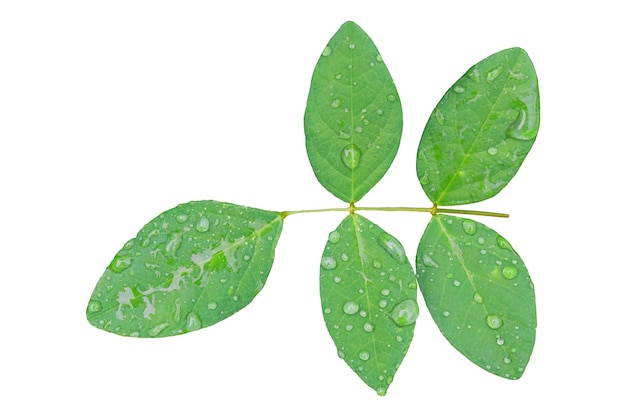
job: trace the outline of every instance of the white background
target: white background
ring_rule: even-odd
[[[310,1],[147,2],[129,1],[7,1],[0,4],[0,194],[1,202],[0,370],[2,415],[302,415],[543,415],[624,415],[624,285],[622,200],[625,141],[624,23],[616,2],[601,1],[560,3],[543,1],[489,2]],[[540,79],[542,123],[536,144],[516,177],[501,194],[473,208],[511,213],[510,219],[478,219],[507,237],[523,258],[535,283],[538,315],[537,344],[525,374],[516,382],[489,375],[456,352],[439,333],[423,304],[413,343],[386,397],[378,397],[339,358],[323,323],[318,294],[319,259],[328,234],[344,216],[339,213],[301,215],[287,218],[267,286],[245,310],[211,328],[174,338],[140,340],[118,337],[90,327],[84,312],[93,287],[119,247],[159,212],[190,200],[213,199],[276,211],[342,206],[317,183],[306,157],[302,120],[312,70],[325,44],[345,20],[355,20],[375,41],[395,80],[404,108],[404,135],[397,158],[385,178],[360,202],[365,206],[430,206],[415,176],[415,153],[427,116],[447,88],[474,63],[501,49],[520,45],[530,54]],[[397,237],[412,259],[429,215],[370,213],[369,218]]]

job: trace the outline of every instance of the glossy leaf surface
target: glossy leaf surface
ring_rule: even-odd
[[[320,275],[321,302],[325,323],[340,356],[367,385],[384,395],[407,351],[412,338],[415,324],[419,311],[416,299],[417,282],[412,268],[405,255],[403,247],[396,239],[362,216],[349,214],[335,231],[331,232],[321,260]]]
[[[335,196],[346,202],[357,202],[383,177],[396,155],[402,131],[402,112],[399,97],[390,74],[375,45],[365,32],[353,22],[346,22],[330,40],[322,53],[313,73],[304,119],[307,154],[315,174],[320,183]]]
[[[455,348],[473,362],[492,373],[510,379],[520,378],[529,360],[535,342],[536,316],[534,288],[524,263],[506,240],[493,230],[478,222],[453,216],[437,215],[431,219],[419,244],[416,263],[418,281],[428,309],[441,332]]]
[[[127,242],[114,258],[96,285],[87,308],[87,319],[95,327],[125,336],[150,337],[172,336],[206,327],[225,319],[249,304],[264,286],[273,261],[275,248],[282,228],[283,220],[279,213],[213,201],[198,201],[180,205],[161,214],[141,229],[136,237]]]
[[[418,150],[417,173],[421,184],[429,199],[437,205],[457,205],[482,201],[495,195],[504,188],[515,175],[534,143],[539,127],[539,96],[537,78],[533,64],[524,50],[519,48],[511,48],[492,55],[469,69],[445,94],[432,113],[424,130]]]

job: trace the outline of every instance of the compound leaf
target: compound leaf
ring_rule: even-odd
[[[425,128],[418,148],[417,175],[428,198],[436,205],[454,205],[478,202],[492,197],[504,188],[515,175],[534,143],[539,127],[539,94],[536,73],[531,60],[522,48],[510,48],[491,55],[468,70],[445,94],[432,113]]]
[[[96,285],[87,308],[87,319],[96,327],[119,335],[141,337],[159,337],[176,335],[210,326],[230,316],[250,303],[264,286],[274,258],[274,252],[282,227],[283,219],[279,213],[214,201],[198,201],[180,205],[159,215],[139,231],[136,237],[128,241],[116,255]]]
[[[359,26],[352,22],[346,22],[331,39],[322,53],[313,73],[304,119],[307,154],[318,181],[335,196],[346,202],[357,202],[385,175],[398,150],[402,129],[402,109],[396,88],[389,72],[373,42]]]
[[[456,349],[477,365],[494,374],[510,379],[518,379],[525,370],[534,346],[536,326],[536,314],[534,288],[522,259],[502,236],[481,223],[453,216],[437,215],[432,218],[426,229],[418,247],[416,264],[418,281],[428,309],[441,332]]]
[[[409,347],[419,311],[416,300],[417,284],[415,275],[402,246],[396,239],[362,216],[352,214],[347,216],[335,231],[331,232],[321,260],[320,275],[320,285],[321,301],[325,323],[340,356],[367,385],[376,390],[379,395],[385,394]]]

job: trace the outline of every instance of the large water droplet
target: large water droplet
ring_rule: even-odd
[[[515,121],[510,124],[506,131],[507,136],[514,139],[525,140],[532,140],[536,138],[539,127],[539,115],[537,111],[537,101],[535,98],[535,103],[531,102],[532,98],[527,98],[528,102],[518,99],[511,105],[518,111],[518,115]]]
[[[351,315],[356,314],[359,310],[359,304],[353,301],[349,301],[344,304],[343,309],[344,313]]]
[[[512,249],[509,243],[506,239],[499,235],[498,235],[496,239],[497,244],[499,248],[511,250]]]
[[[132,258],[128,256],[116,256],[111,263],[109,267],[112,271],[116,273],[120,273],[122,272],[131,266],[132,262]]]
[[[94,313],[100,311],[102,308],[102,306],[100,302],[95,300],[90,300],[88,306],[87,311],[90,313]]]
[[[338,242],[339,241],[341,237],[340,233],[336,231],[332,231],[328,236],[328,241],[333,244]]]
[[[393,321],[399,326],[405,326],[413,324],[416,320],[419,314],[419,307],[415,300],[408,299],[403,301],[396,305],[392,311],[390,316]]]
[[[200,329],[202,325],[201,320],[197,313],[192,311],[187,316],[185,326],[185,331],[192,331]]]
[[[343,149],[341,153],[341,159],[344,165],[348,168],[352,170],[356,169],[360,163],[361,155],[361,151],[356,144],[350,144]]]
[[[476,227],[476,223],[471,220],[467,219],[463,221],[462,226],[465,232],[470,235],[474,235],[475,234],[477,229]]]
[[[495,315],[488,315],[486,318],[487,325],[492,329],[498,329],[503,325],[503,321],[499,316]]]
[[[439,264],[429,255],[430,254],[424,253],[422,257],[423,264],[428,267],[437,268],[439,268]]]
[[[516,277],[518,272],[516,268],[511,266],[506,266],[508,267],[504,267],[502,271],[503,276],[507,279],[512,279]]]
[[[391,257],[399,263],[404,263],[406,260],[405,252],[402,246],[398,240],[394,237],[384,232],[379,235],[378,239],[379,243]]]
[[[321,259],[321,265],[324,269],[329,270],[336,268],[337,264],[337,263],[334,257],[330,256],[326,256]]]
[[[332,48],[330,46],[326,46],[322,53],[322,56],[326,57],[330,55],[332,52]]]

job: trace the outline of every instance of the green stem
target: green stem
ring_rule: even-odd
[[[457,214],[483,216],[504,218],[508,218],[509,214],[492,212],[458,209],[441,208],[436,206],[429,208],[407,207],[357,207],[352,204],[348,207],[342,208],[310,209],[306,210],[286,211],[281,212],[281,216],[285,219],[288,215],[307,213],[332,212],[348,212],[353,213],[357,211],[373,211],[394,212],[398,211],[407,212],[421,212],[430,213],[434,215],[438,213]]]

